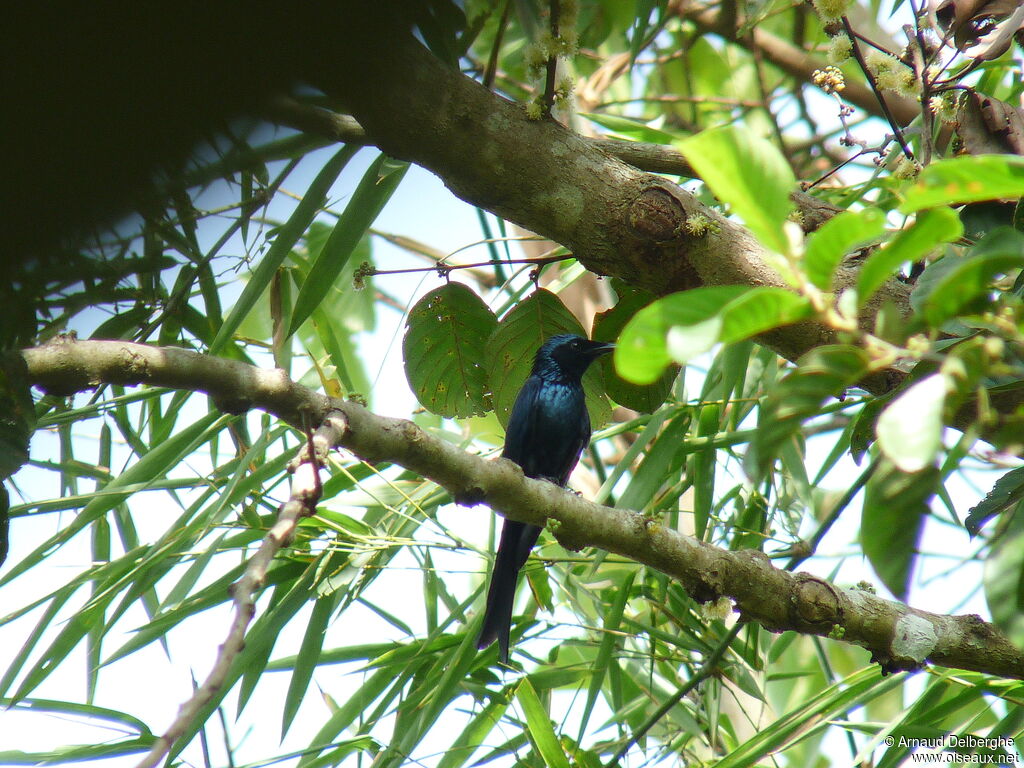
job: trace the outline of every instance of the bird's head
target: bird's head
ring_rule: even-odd
[[[580,336],[569,334],[562,334],[548,339],[537,351],[534,364],[534,372],[539,374],[552,373],[567,377],[580,378],[592,361],[614,349],[614,344],[589,340]]]

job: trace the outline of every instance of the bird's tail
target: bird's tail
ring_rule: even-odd
[[[500,650],[499,657],[504,664],[508,661],[510,629],[518,576],[540,534],[540,527],[505,519],[487,596],[484,620],[477,644],[479,650],[498,640]]]

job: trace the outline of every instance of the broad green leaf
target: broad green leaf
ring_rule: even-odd
[[[666,296],[638,312],[622,331],[614,356],[615,368],[624,379],[640,384],[649,384],[657,379],[672,361],[684,363],[708,350],[716,343],[733,343],[771,329],[792,323],[810,316],[812,310],[808,300],[781,287],[717,286],[690,290]]]
[[[915,184],[906,191],[900,210],[906,214],[926,208],[1002,198],[1024,198],[1024,156],[1008,155],[966,155],[937,161],[924,168]]]
[[[249,279],[228,316],[220,327],[208,350],[210,354],[217,354],[231,338],[238,327],[268,287],[278,268],[325,204],[330,189],[347,163],[361,147],[346,145],[324,164],[288,220],[279,230],[270,247]]]
[[[872,253],[862,266],[857,282],[858,303],[863,306],[880,286],[894,275],[901,264],[917,261],[941,244],[955,241],[961,236],[963,229],[960,219],[952,208],[944,206],[922,211],[918,214],[914,223],[906,229],[899,232],[890,243]]]
[[[670,365],[659,379],[648,385],[638,385],[621,378],[615,373],[614,362],[611,356],[606,355],[597,361],[603,370],[608,396],[617,403],[642,413],[651,413],[664,403],[678,373],[678,367]],[[593,340],[616,342],[626,324],[635,314],[654,299],[653,295],[623,286],[615,286],[620,298],[615,306],[608,310],[595,315],[592,336]]]
[[[432,412],[445,417],[464,417],[484,414],[490,407],[489,387],[484,362],[490,338],[498,325],[495,316],[474,291],[462,283],[450,282],[429,292],[409,311],[403,347],[406,375],[411,388],[421,403]]]
[[[569,761],[557,737],[546,709],[541,702],[528,677],[523,679],[516,687],[516,697],[525,714],[527,733],[531,742],[543,761],[543,764],[549,768],[569,768]]]
[[[750,288],[742,286],[715,286],[696,289],[668,296],[658,300],[636,313],[621,332],[613,358],[616,370],[627,381],[645,385],[653,383],[672,362],[666,342],[667,331],[674,326],[694,326],[715,317],[727,303],[746,293]]]
[[[743,128],[733,125],[727,127],[706,130],[696,135],[676,142],[675,146],[680,150],[712,191],[723,203],[727,203],[763,245],[780,254],[788,253],[789,243],[783,227],[793,208],[790,195],[796,187],[796,179],[786,159],[772,143]]]
[[[1024,515],[1019,512],[1010,518],[1008,528],[997,540],[985,562],[983,582],[986,600],[994,622],[1004,631],[1009,639],[1018,647],[1024,646]]]
[[[786,289],[770,287],[756,287],[733,300],[723,309],[721,316],[723,321],[721,342],[727,344],[752,337],[762,332],[793,323],[811,316],[813,308],[806,299]]]
[[[516,397],[531,370],[535,353],[545,339],[559,334],[568,333],[587,336],[581,325],[555,294],[543,289],[539,289],[517,304],[502,318],[486,343],[485,363],[495,413],[503,427],[507,425],[509,416]],[[611,409],[604,391],[601,367],[592,364],[583,379],[592,426],[595,430],[608,421]]]
[[[971,508],[965,520],[965,526],[972,536],[977,535],[983,524],[996,515],[1011,507],[1024,498],[1024,467],[1019,467],[1006,473],[997,480],[992,488],[978,504]]]
[[[903,472],[913,473],[933,465],[942,444],[943,410],[947,393],[951,388],[951,383],[944,374],[935,373],[913,384],[888,405],[878,418],[876,428],[878,443],[883,454]]]
[[[1024,234],[1009,228],[1001,228],[991,233],[963,258],[952,262],[951,266],[927,296],[923,305],[925,317],[933,327],[937,327],[966,308],[976,299],[983,298],[991,288],[991,282],[998,276],[1024,267]]]
[[[287,335],[292,336],[334,286],[355,248],[401,182],[408,168],[408,163],[394,161],[382,154],[367,170],[325,244],[318,255],[303,283],[296,299]],[[351,286],[345,286],[345,290],[352,290]]]
[[[883,461],[866,485],[859,538],[864,554],[885,586],[901,601],[906,600],[921,533],[928,510],[928,501],[934,494],[941,477],[937,467],[928,467],[914,473],[904,473],[889,461]]]
[[[835,273],[844,256],[852,251],[877,239],[884,232],[885,218],[881,211],[875,208],[868,208],[860,211],[844,211],[830,219],[808,237],[805,244],[804,267],[808,277],[813,284],[824,291],[832,290]]]

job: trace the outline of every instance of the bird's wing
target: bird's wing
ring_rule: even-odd
[[[540,410],[536,405],[543,382],[538,377],[530,376],[526,381],[520,391],[513,406],[506,431],[505,442],[502,456],[511,460],[523,467],[527,474],[530,474],[528,466],[536,439],[537,425]]]

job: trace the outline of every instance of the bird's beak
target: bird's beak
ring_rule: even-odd
[[[611,352],[615,349],[615,344],[606,342],[591,342],[589,353],[592,358],[596,358]]]

